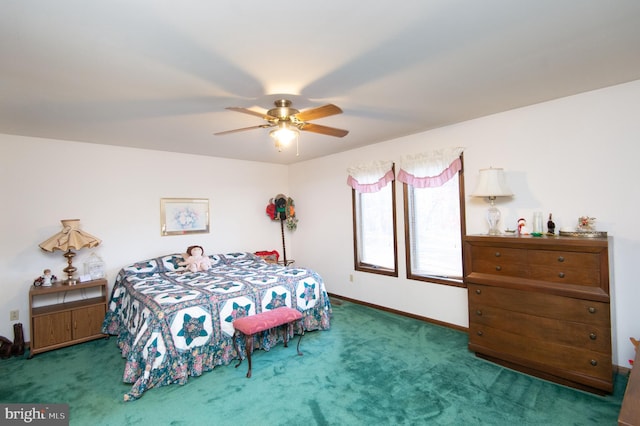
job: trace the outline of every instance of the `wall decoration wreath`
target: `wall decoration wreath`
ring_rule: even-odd
[[[290,262],[287,259],[284,229],[285,223],[287,228],[291,231],[296,230],[298,220],[295,214],[295,205],[293,199],[283,194],[279,194],[270,199],[266,209],[266,214],[274,221],[279,221],[280,223],[283,252],[283,265],[288,266]]]
[[[266,213],[273,221],[283,221],[287,228],[291,231],[296,230],[298,220],[295,213],[295,204],[293,199],[283,194],[279,194],[275,197],[270,199],[266,209]]]

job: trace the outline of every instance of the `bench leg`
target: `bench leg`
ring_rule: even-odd
[[[252,365],[251,354],[253,350],[253,335],[248,335],[250,336],[245,335],[245,345],[246,355],[248,362],[248,371],[246,376],[247,378],[251,378],[252,369]]]
[[[283,335],[284,347],[287,348],[288,346],[289,332],[290,334],[291,329],[291,325],[289,322],[288,324],[284,324],[282,328],[283,328]]]
[[[253,350],[253,335],[248,336],[243,334],[244,338],[245,346],[245,355],[248,361],[248,371],[246,377],[249,378],[251,377],[252,367],[251,354]],[[239,336],[238,332],[236,331],[233,338],[234,343],[234,347],[238,355],[239,361],[235,367],[238,368],[241,364],[243,359],[241,353],[237,344],[237,339]]]
[[[248,371],[246,375],[247,378],[251,378],[252,372],[252,363],[251,356],[253,349],[254,335],[245,335],[242,333],[244,337],[245,347],[245,353],[248,363]],[[283,334],[284,346],[288,347],[289,334],[292,330],[294,322],[291,322],[283,325]],[[243,359],[237,344],[237,339],[239,336],[239,332],[237,331],[233,335],[234,347],[239,357],[239,361],[235,368],[239,367],[241,364]],[[299,336],[297,346],[297,355],[302,356],[303,354],[300,350],[300,346],[301,340],[304,334],[304,330],[304,328]]]
[[[285,325],[284,342],[284,346],[287,347],[288,339],[290,333],[293,333],[293,326],[295,321],[289,323]],[[304,354],[300,351],[300,344],[302,337],[304,334],[304,329],[305,328],[301,327],[301,333],[298,340],[297,347],[297,353],[300,357]]]
[[[286,328],[284,338],[284,346],[287,347],[288,339],[289,335],[293,330],[293,326],[294,322],[289,322],[291,323],[286,324]],[[297,354],[302,357],[303,353],[300,350],[300,344],[302,337],[304,334],[304,328],[301,328],[302,331],[299,337],[297,345]]]
[[[303,354],[300,350],[300,343],[302,338],[304,334],[304,329],[303,329],[299,337],[299,339],[297,345],[297,354],[300,356],[304,355]]]
[[[239,360],[238,364],[234,367],[237,368],[241,365],[243,359],[241,354],[237,343],[237,339],[239,338],[239,333],[240,332],[236,331],[233,336],[233,340],[234,348],[238,356]]]

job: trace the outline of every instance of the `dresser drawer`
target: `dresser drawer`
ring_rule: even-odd
[[[472,272],[501,275],[523,277],[527,275],[526,250],[513,249],[498,247],[473,246],[472,251]]]
[[[481,330],[487,327],[496,328],[517,335],[535,340],[551,342],[557,344],[575,347],[597,352],[608,353],[611,349],[611,341],[610,328],[604,326],[540,317],[528,314],[506,310],[491,306],[473,303],[469,305],[469,322]]]
[[[541,250],[528,250],[528,260],[529,278],[550,282],[572,284],[596,287],[601,287],[600,276],[600,255],[596,253],[576,252]]]
[[[552,294],[473,284],[468,284],[469,304],[493,306],[510,311],[525,313],[537,317],[541,317],[610,327],[610,309],[608,303],[591,301],[584,299],[576,299]]]
[[[564,267],[561,265],[530,265],[529,270],[529,278],[543,281],[596,287],[600,287],[600,274],[599,270],[593,269],[583,269]]]
[[[597,253],[573,252],[545,250],[528,250],[528,263],[532,265],[543,265],[548,266],[557,265],[566,268],[573,268],[599,270],[600,260],[600,255]]]
[[[525,364],[564,378],[589,382],[589,378],[610,383],[613,377],[612,359],[609,353],[603,353],[591,351],[577,347],[561,345],[547,340],[538,340],[508,332],[500,329],[485,326],[478,324],[470,324],[469,335],[470,346],[478,352],[488,354],[500,353],[502,359],[519,364]]]

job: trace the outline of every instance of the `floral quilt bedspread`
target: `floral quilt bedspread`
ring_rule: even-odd
[[[124,396],[125,400],[137,399],[149,388],[176,383],[185,384],[190,376],[197,376],[220,365],[225,365],[238,358],[233,342],[234,329],[232,323],[234,319],[285,306],[296,308],[303,314],[302,325],[298,324],[292,332],[330,329],[331,306],[322,278],[313,270],[269,264],[251,253],[210,254],[212,268],[204,272],[186,272],[178,265],[183,259],[179,253],[138,262],[121,269],[116,280],[103,326],[104,333],[118,336],[118,344],[126,361],[123,382],[133,384],[131,390]],[[255,337],[254,347],[267,350],[283,338],[282,331],[271,330]],[[239,351],[244,351],[244,342],[238,338]]]

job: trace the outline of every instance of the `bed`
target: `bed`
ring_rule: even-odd
[[[130,391],[124,395],[125,401],[138,399],[148,389],[175,383],[185,384],[190,376],[197,376],[218,366],[226,365],[238,358],[233,342],[234,329],[232,323],[233,319],[285,306],[296,308],[303,314],[302,321],[295,326],[292,333],[297,335],[303,331],[330,329],[331,305],[322,278],[312,270],[269,263],[250,252],[210,255],[211,269],[201,272],[191,272],[179,265],[183,260],[183,254],[172,254],[134,263],[121,269],[115,281],[102,329],[105,334],[116,335],[118,345],[126,361],[123,382],[132,384]],[[274,329],[255,337],[254,347],[266,350],[283,339],[282,331]],[[244,342],[238,339],[238,351],[244,352]]]

